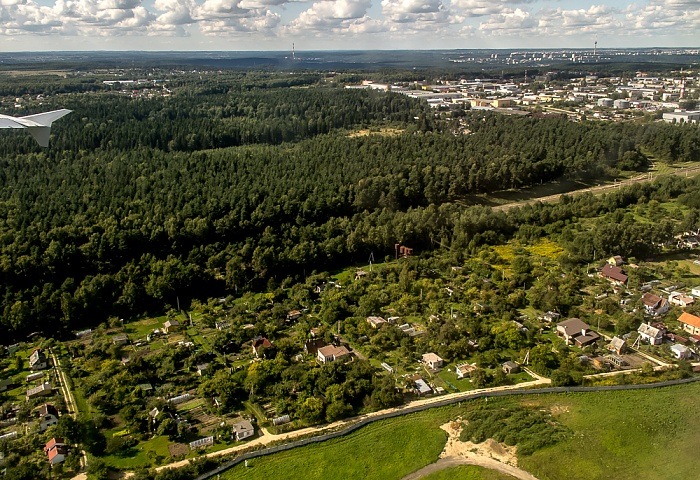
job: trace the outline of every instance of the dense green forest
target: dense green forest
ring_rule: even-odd
[[[504,214],[482,207],[464,207],[460,202],[466,195],[527,186],[560,178],[589,180],[627,170],[645,170],[649,155],[670,162],[700,159],[700,129],[664,124],[571,122],[561,118],[518,118],[479,112],[461,112],[471,134],[453,135],[454,117],[438,117],[424,104],[401,95],[326,86],[319,76],[307,75],[292,81],[287,77],[257,76],[257,84],[244,74],[212,78],[188,77],[168,83],[173,95],[137,98],[90,84],[61,90],[46,100],[75,112],[55,125],[50,149],[40,150],[28,135],[3,132],[0,138],[0,289],[3,327],[16,336],[38,330],[57,334],[103,321],[108,315],[131,316],[197,298],[267,288],[304,278],[315,269],[328,269],[394,253],[394,243],[409,245],[421,252],[440,244],[466,249],[527,230],[529,235],[540,235],[545,225],[592,214],[580,199],[555,207],[535,206]],[[595,248],[596,238],[579,239],[571,232],[575,261],[587,260],[595,249],[613,252],[610,240]],[[391,125],[397,135],[350,136],[350,131]],[[625,255],[644,245],[627,241]],[[641,225],[639,235],[651,234]],[[682,188],[671,182],[668,189]]]

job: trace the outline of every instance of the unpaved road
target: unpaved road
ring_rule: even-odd
[[[539,202],[550,203],[558,201],[562,195],[575,195],[588,192],[595,193],[600,193],[636,183],[649,182],[659,177],[672,176],[688,176],[700,173],[700,166],[693,166],[691,167],[681,168],[672,172],[660,175],[650,174],[645,174],[612,184],[602,185],[568,192],[545,196],[517,202],[509,203],[492,207],[493,211],[505,211],[514,208]]]

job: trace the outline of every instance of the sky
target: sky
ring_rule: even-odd
[[[700,0],[610,0],[603,4],[583,0],[202,0],[0,0],[0,52],[30,51],[149,50],[209,50],[222,51],[291,50],[294,43],[298,55],[305,50],[384,50],[468,48],[591,48],[597,38],[598,48],[700,46]]]

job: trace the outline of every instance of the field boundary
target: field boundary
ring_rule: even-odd
[[[362,419],[340,430],[287,443],[255,451],[244,453],[225,463],[213,470],[199,476],[194,480],[206,480],[227,470],[242,462],[251,459],[289,450],[314,443],[322,442],[347,435],[360,428],[377,421],[393,418],[434,408],[446,406],[465,401],[491,397],[503,397],[513,395],[525,395],[557,393],[585,393],[607,391],[634,390],[640,390],[680,385],[700,381],[700,377],[692,377],[684,379],[672,380],[648,384],[599,386],[593,387],[552,387],[528,389],[466,393],[456,397],[447,398],[442,401],[395,410],[371,417]]]

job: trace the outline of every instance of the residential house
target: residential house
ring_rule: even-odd
[[[432,352],[422,355],[422,361],[426,366],[432,370],[435,370],[443,366],[443,359],[436,354]]]
[[[670,293],[669,297],[669,301],[671,304],[683,307],[694,304],[694,300],[692,296],[686,295],[680,292],[675,291]]]
[[[475,371],[478,368],[475,362],[471,364],[466,363],[464,364],[458,365],[455,369],[456,374],[458,379],[462,379],[470,376],[471,372]]]
[[[507,361],[502,364],[502,368],[505,373],[508,374],[518,373],[520,370],[520,366],[516,363],[512,361]]]
[[[684,311],[681,316],[678,318],[681,328],[692,335],[700,334],[700,317],[691,314]]]
[[[627,282],[628,276],[624,274],[621,268],[617,266],[607,264],[601,269],[600,276],[606,279],[612,283],[618,285],[623,285]]]
[[[44,448],[44,452],[47,454],[49,462],[52,466],[63,462],[68,454],[69,453],[68,448],[65,444],[62,438],[57,437],[51,439]]]
[[[200,376],[206,375],[209,371],[210,364],[208,363],[204,363],[196,365],[197,374]]]
[[[177,319],[173,319],[171,320],[167,320],[164,324],[163,331],[167,334],[177,331],[180,329],[180,323]]]
[[[317,358],[321,363],[325,363],[335,361],[342,359],[347,359],[351,355],[349,350],[344,346],[337,347],[332,345],[327,345],[329,346],[322,347],[317,350]]]
[[[641,300],[645,307],[645,312],[650,315],[657,316],[662,315],[668,312],[669,308],[669,304],[666,299],[654,294],[650,293],[644,293],[641,298]]]
[[[421,377],[417,377],[419,378],[414,379],[415,393],[419,395],[420,396],[426,395],[433,392],[432,391],[432,390],[428,384]]]
[[[45,354],[39,349],[35,349],[32,353],[29,358],[29,364],[30,370],[34,371],[37,370],[41,370],[47,368],[47,358]]]
[[[617,255],[610,257],[606,262],[610,265],[619,267],[625,263],[622,257],[618,255]]]
[[[584,347],[595,343],[600,337],[595,331],[590,330],[590,326],[578,318],[570,318],[557,324],[557,335],[565,340],[566,344],[574,344],[580,347]]]
[[[605,357],[611,364],[617,367],[622,367],[628,365],[628,364],[623,358],[618,355],[614,354],[610,354]]]
[[[638,329],[638,333],[642,340],[652,345],[660,345],[663,340],[663,333],[660,329],[653,327],[649,324],[643,322]]]
[[[366,271],[362,270],[357,270],[355,276],[355,280],[360,280],[358,279],[364,278],[368,275]]]
[[[694,296],[700,296],[700,286],[696,286],[698,287],[693,287],[691,290],[691,294]]]
[[[561,316],[558,312],[549,311],[545,313],[539,318],[548,323],[554,322],[552,321],[557,321]]]
[[[274,348],[273,344],[265,337],[258,337],[253,340],[252,347],[254,353],[256,357],[264,354],[264,350],[270,349]]]
[[[367,321],[371,327],[376,329],[378,328],[383,324],[387,322],[384,318],[375,316],[369,316],[371,317],[367,317]]]
[[[26,395],[26,399],[29,400],[35,398],[44,396],[48,396],[52,394],[52,388],[51,383],[47,382],[33,388],[28,389]]]
[[[301,312],[297,310],[292,310],[287,313],[286,318],[287,321],[293,321],[297,320],[302,316],[302,312]]]
[[[608,350],[615,353],[615,354],[620,355],[627,351],[627,345],[624,339],[619,337],[615,336],[607,346]]]
[[[327,345],[323,339],[319,338],[309,340],[304,343],[304,353],[312,355],[316,355],[319,349]]]
[[[59,416],[58,412],[54,405],[50,404],[45,404],[40,408],[39,413],[39,431],[42,432],[46,430],[51,426],[57,424]]]
[[[125,345],[129,343],[129,339],[126,333],[121,333],[116,335],[112,336],[112,340],[113,344],[120,345]]]
[[[246,438],[250,437],[254,435],[254,428],[251,422],[247,420],[244,420],[236,423],[232,426],[233,430],[233,434],[235,437],[236,441],[240,441]]]
[[[677,359],[687,359],[691,358],[693,354],[693,350],[683,345],[679,344],[674,344],[676,345],[671,346],[671,351]]]

